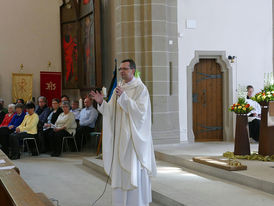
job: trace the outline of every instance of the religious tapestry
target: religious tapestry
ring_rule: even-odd
[[[16,73],[12,73],[12,96],[13,102],[16,102],[17,99],[23,99],[25,102],[33,100],[32,99],[33,80],[33,74]]]
[[[62,75],[61,72],[47,72],[41,71],[40,74],[40,95],[46,97],[48,101],[48,105],[51,106],[52,99],[55,98],[61,99],[61,79]]]
[[[94,36],[94,19],[92,14],[87,16],[81,20],[81,34],[82,54],[82,60],[81,58],[82,64],[82,68],[81,72],[85,75],[80,75],[82,76],[81,81],[81,88],[90,88],[95,86],[95,57]]]
[[[62,24],[62,49],[63,59],[62,57],[63,65],[63,69],[62,71],[64,75],[63,76],[63,82],[64,88],[77,88],[78,86],[78,50],[79,52],[78,45],[78,37],[77,33],[78,27],[77,23],[70,23],[66,24]]]
[[[74,89],[89,90],[95,87],[101,87],[102,78],[101,75],[101,69],[100,30],[100,0],[65,0],[63,5],[61,8],[61,22],[62,44],[62,83],[64,89]]]

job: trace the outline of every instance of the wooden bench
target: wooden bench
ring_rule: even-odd
[[[8,157],[0,150],[0,159],[5,160],[5,164],[0,164],[0,205],[3,206],[54,206],[47,198],[45,195],[39,194],[34,193],[33,191],[21,177],[19,173],[19,169],[14,165],[12,161],[10,161]],[[7,166],[12,166],[10,167],[12,168],[8,169],[1,170],[1,167],[6,167]]]
[[[8,167],[6,166],[15,167],[13,168],[20,176],[20,172],[19,168],[16,167],[10,159],[6,156],[4,152],[3,153],[1,149],[0,152],[0,160],[4,160],[5,162],[6,163],[0,164],[0,167]]]
[[[44,193],[36,193],[39,199],[47,206],[54,206],[54,205],[47,197]]]

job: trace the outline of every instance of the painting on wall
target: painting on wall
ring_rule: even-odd
[[[78,32],[78,24],[76,23],[66,23],[62,24],[62,68],[63,78],[62,80],[63,84],[63,88],[68,89],[74,88],[78,88],[78,55],[79,47],[78,42],[79,44],[77,30]]]
[[[60,20],[61,26],[62,52],[62,83],[63,89],[79,89],[82,91],[90,90],[92,88],[102,86],[101,48],[100,41],[101,43],[100,34],[100,0],[65,0],[61,8],[61,16]]]
[[[80,86],[82,87],[80,88],[90,88],[95,86],[95,56],[94,35],[94,21],[93,16],[92,14],[87,16],[81,20],[81,41],[82,55],[81,62],[82,60],[81,67],[81,77],[82,77]]]

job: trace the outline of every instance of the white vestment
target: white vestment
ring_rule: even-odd
[[[261,120],[260,116],[259,115],[261,115],[261,107],[259,103],[251,99],[246,99],[246,102],[255,109],[251,111],[248,115],[248,116],[255,113],[258,115],[256,117],[248,117],[248,122],[251,122],[255,119]]]
[[[134,78],[130,83],[122,83],[121,87],[125,90],[120,97],[116,97],[116,92],[114,91],[111,99],[108,103],[104,101],[97,109],[103,114],[103,154],[104,168],[106,173],[111,176],[113,192],[113,206],[148,206],[149,202],[151,202],[151,192],[150,177],[155,176],[157,172],[151,133],[151,106],[149,94],[147,88],[142,82],[140,78]],[[115,131],[115,139],[113,142],[114,132]],[[115,129],[114,131],[114,120],[116,125]]]

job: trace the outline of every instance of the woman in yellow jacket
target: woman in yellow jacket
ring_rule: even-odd
[[[36,138],[37,136],[37,127],[39,120],[39,116],[33,111],[35,111],[35,107],[34,103],[30,102],[31,103],[27,103],[25,107],[28,114],[25,116],[23,122],[16,128],[15,132],[10,135],[10,142],[11,152],[10,159],[14,160],[20,158],[20,152],[19,141],[21,141],[25,138]],[[33,156],[38,155],[33,146],[31,144],[30,147]]]

